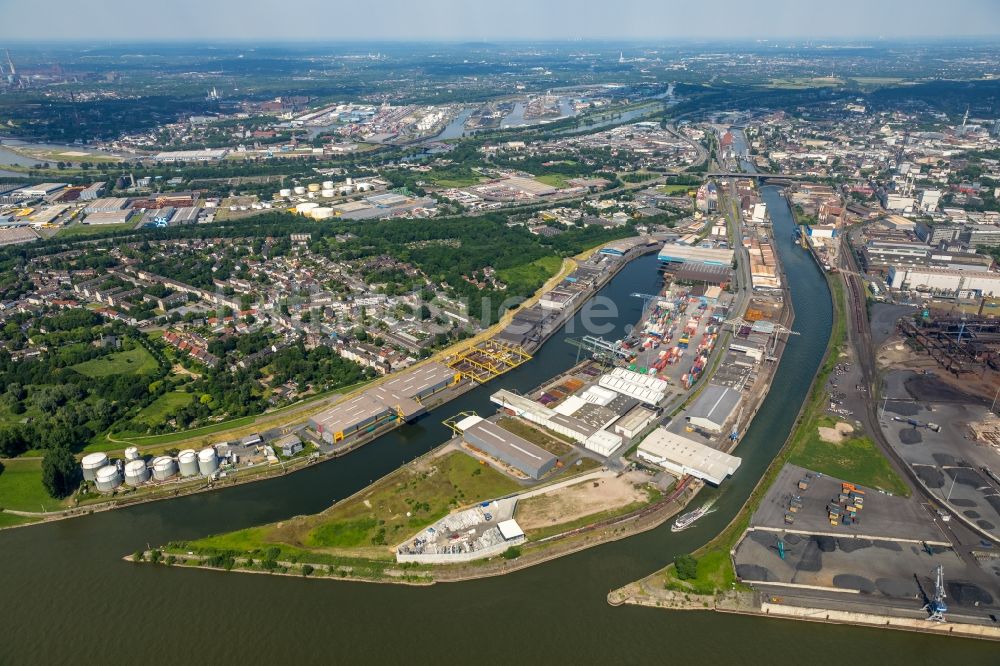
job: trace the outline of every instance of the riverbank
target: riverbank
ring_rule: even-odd
[[[161,553],[174,558],[174,564],[204,567],[206,562],[229,571],[260,572],[256,554],[275,551],[265,570],[302,571],[307,565],[311,575],[340,575],[345,567],[366,572],[365,578],[382,582],[411,582],[416,570],[422,582],[448,582],[501,575],[659,527],[683,510],[705,485],[688,475],[680,479],[670,494],[618,515],[606,512],[589,515],[579,521],[567,521],[565,531],[516,544],[502,555],[460,564],[418,565],[408,569],[381,554],[375,567],[367,558],[360,567],[354,564],[362,554],[373,552],[367,545],[405,540],[439,519],[411,519],[408,524],[409,532],[400,532],[396,517],[402,512],[411,515],[407,507],[384,505],[383,498],[391,492],[406,492],[409,506],[438,511],[433,499],[439,494],[426,489],[431,479],[447,476],[460,485],[448,491],[473,503],[465,506],[451,506],[439,516],[456,514],[498,495],[486,493],[465,495],[468,479],[455,481],[454,474],[430,463],[448,447],[447,443],[410,465],[420,470],[419,476],[399,469],[328,510],[326,520],[299,517],[292,521],[186,543],[168,544]],[[765,400],[787,343],[782,343],[773,350],[773,362],[764,362],[746,399],[745,418],[735,425],[737,433],[745,431]],[[709,383],[727,349],[728,339],[723,340],[705,377],[700,380],[698,386],[680,397],[678,411],[691,401]],[[786,287],[776,323],[789,328],[794,320],[794,308]],[[356,539],[321,542],[316,537],[321,530],[334,531],[340,536],[362,530]],[[720,447],[728,451],[736,447],[737,441],[725,436]],[[744,297],[738,306],[740,317],[750,301]],[[657,419],[635,442],[659,424]],[[355,506],[363,496],[366,509]],[[575,367],[555,378],[572,375]],[[556,381],[550,377],[542,386],[552,385]],[[292,562],[295,566],[278,565],[278,561]],[[556,484],[565,481],[559,477],[551,480]],[[375,533],[375,521],[383,527]],[[326,561],[335,554],[336,562]]]
[[[116,495],[110,498],[90,499],[73,507],[47,512],[9,511],[10,515],[22,518],[0,521],[0,529],[23,527],[146,503],[217,490],[285,475],[343,456],[375,440],[402,425],[400,421],[391,421],[377,429],[363,434],[346,445],[318,457],[301,457],[262,467],[242,468],[224,478],[211,480],[200,478],[189,481],[172,481],[162,484],[145,486],[124,496]],[[338,396],[335,400],[312,400],[282,408],[282,414],[264,415],[234,429],[217,431],[187,439],[160,441],[142,449],[145,453],[165,451],[174,448],[201,448],[226,439],[235,439],[267,429],[285,429],[302,422],[316,413],[355,397],[359,392],[370,389],[431,362],[446,360],[480,343],[494,338],[510,325],[517,313],[538,303],[542,296],[555,287],[608,243],[604,243],[563,260],[560,270],[546,281],[532,296],[515,308],[507,311],[498,322],[471,338],[459,342],[408,368],[400,373],[392,373],[361,385],[355,390]],[[635,259],[655,251],[658,247],[653,236],[640,236],[611,242],[615,244],[633,242],[633,247],[599,276],[589,291],[561,311],[560,315],[540,329],[538,337],[526,346],[534,352],[559,330],[626,266]],[[458,386],[447,388],[424,406],[429,412],[481,385],[467,378]]]

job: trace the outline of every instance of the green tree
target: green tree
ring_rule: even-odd
[[[677,577],[682,580],[687,580],[697,578],[697,569],[698,563],[696,558],[689,554],[685,554],[676,557],[674,561]]]
[[[42,467],[43,483],[48,493],[55,498],[63,498],[68,496],[79,486],[80,476],[80,468],[72,453],[65,447],[57,447],[48,450],[43,458]]]

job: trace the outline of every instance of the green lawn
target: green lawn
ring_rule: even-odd
[[[17,515],[4,512],[0,512],[0,528],[9,527],[37,522],[40,519]]]
[[[101,234],[112,231],[127,230],[131,229],[135,227],[135,223],[96,225],[89,225],[77,223],[58,230],[56,235],[61,238],[76,236],[84,236]]]
[[[152,403],[139,412],[134,420],[153,425],[158,424],[164,421],[167,414],[178,408],[188,405],[195,397],[191,394],[180,391],[171,391],[161,395]]]
[[[120,374],[145,374],[155,371],[157,367],[157,361],[143,348],[138,346],[133,349],[126,351],[113,353],[109,355],[81,363],[71,367],[76,371],[89,377],[102,377]]]
[[[697,190],[698,186],[694,185],[668,184],[656,186],[658,190],[668,195],[684,195],[693,190]]]
[[[559,174],[544,174],[535,177],[535,180],[550,186],[562,189],[568,187],[569,185],[570,176]]]
[[[8,460],[3,463],[3,470],[0,474],[0,507],[9,509],[25,511],[50,511],[60,509],[67,505],[65,501],[54,499],[49,496],[42,483],[41,460]]]
[[[853,437],[838,443],[823,441],[818,434],[818,427],[833,427],[836,421],[827,415],[813,416],[802,428],[801,437],[796,437],[788,462],[831,476],[862,485],[888,491],[896,495],[909,496],[909,488],[893,470],[872,439],[866,436]]]
[[[497,275],[506,283],[519,283],[536,282],[540,285],[558,272],[562,265],[562,259],[554,255],[550,255],[525,264],[499,270]]]
[[[399,469],[355,496],[319,514],[300,519],[205,538],[188,544],[193,550],[216,549],[248,552],[276,545],[290,550],[325,551],[354,550],[358,555],[391,558],[387,547],[406,539],[458,507],[506,495],[520,488],[515,481],[461,452],[453,452],[441,457],[423,459]]]

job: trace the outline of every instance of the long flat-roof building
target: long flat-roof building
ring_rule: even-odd
[[[48,196],[69,187],[67,183],[42,183],[40,184],[22,187],[15,192],[16,197],[25,199]]]
[[[359,395],[314,416],[309,420],[309,426],[328,443],[338,442],[365,429],[376,428],[393,420],[409,420],[425,412],[425,406],[420,401],[459,381],[457,372],[440,363],[432,362],[406,372],[380,385],[367,389]]]
[[[502,428],[498,425],[473,414],[456,423],[456,428],[462,431],[463,438],[469,446],[494,458],[536,480],[555,467],[557,460],[555,456],[521,437]]]
[[[735,473],[741,463],[741,459],[704,445],[660,427],[655,430],[640,443],[637,452],[639,458],[680,476],[690,475],[716,485],[720,484],[726,477]]]
[[[716,384],[708,384],[699,396],[687,411],[686,420],[693,426],[714,433],[720,433],[728,420],[732,417],[741,399],[740,391]]]
[[[727,248],[713,248],[695,247],[679,244],[666,243],[658,254],[658,260],[664,264],[702,263],[701,264],[730,266],[734,258],[734,250]]]

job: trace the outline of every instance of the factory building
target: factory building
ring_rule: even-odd
[[[727,248],[709,248],[688,246],[676,243],[672,244],[668,243],[663,246],[658,255],[658,259],[663,265],[684,264],[688,263],[699,264],[717,265],[731,267],[734,257],[734,250]]]
[[[100,212],[106,212],[119,211],[126,208],[129,202],[127,198],[115,197],[103,198],[93,200],[82,209],[85,214],[90,214]]]
[[[62,190],[69,186],[67,183],[43,183],[36,185],[23,187],[18,189],[13,193],[16,199],[29,199],[41,197],[46,197]]]
[[[664,380],[648,375],[628,370],[624,368],[615,368],[612,372],[604,375],[599,380],[599,385],[616,393],[634,398],[650,405],[655,406],[663,400],[668,388],[668,383]]]
[[[741,394],[737,390],[716,384],[708,384],[689,409],[686,416],[687,422],[693,426],[711,433],[720,433],[733,415],[741,399]]]
[[[637,452],[638,457],[679,476],[690,475],[715,485],[720,485],[726,477],[735,473],[741,463],[741,459],[706,446],[660,427],[653,431],[639,446]]]
[[[425,408],[421,401],[460,381],[460,377],[455,371],[440,363],[428,363],[380,385],[366,390],[355,397],[316,415],[309,420],[309,426],[328,443],[338,442],[363,430],[370,431],[392,421],[407,421],[423,413]]]
[[[1000,296],[1000,274],[989,272],[933,268],[899,267],[892,266],[888,273],[887,284],[894,289],[949,295],[960,297]]]
[[[537,480],[554,468],[557,462],[555,456],[526,440],[479,416],[471,415],[458,422],[455,427],[462,432],[463,439],[469,446],[490,456],[520,471],[531,478]]]
[[[491,395],[491,402],[500,406],[514,415],[542,426],[582,444],[601,428],[589,424],[573,416],[559,413],[533,400],[503,389]]]
[[[102,196],[105,190],[106,183],[102,182],[95,182],[84,189],[80,192],[79,199],[82,201],[91,201],[97,199]]]

